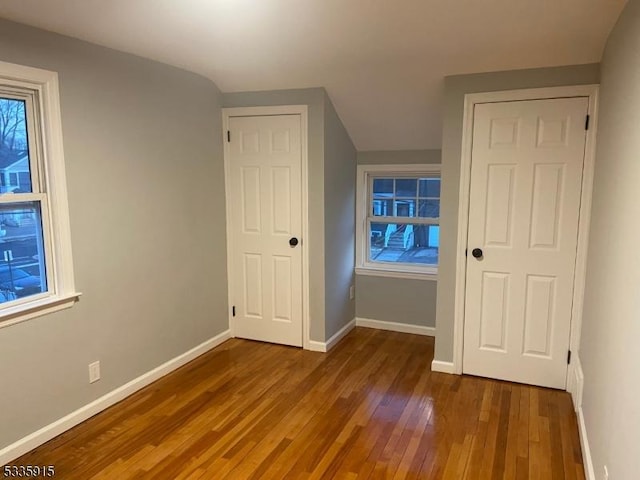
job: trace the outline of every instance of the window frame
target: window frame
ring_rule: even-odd
[[[59,92],[58,73],[50,71],[8,63],[0,61],[0,92],[3,97],[25,100],[32,193],[0,193],[0,203],[7,204],[35,201],[39,203],[45,256],[47,291],[34,295],[0,304],[0,328],[72,306],[81,294],[75,290],[63,144]]]
[[[437,280],[438,266],[414,264],[383,262],[373,262],[368,259],[368,253],[370,249],[370,240],[368,231],[369,219],[369,209],[372,201],[371,178],[382,176],[390,178],[400,178],[410,176],[441,177],[441,164],[369,164],[357,166],[356,203],[356,274],[400,278],[428,280]],[[411,224],[440,225],[440,216],[435,223],[434,218],[408,217],[397,217],[379,216],[381,223],[388,223],[392,220],[401,220],[393,223],[404,224]]]

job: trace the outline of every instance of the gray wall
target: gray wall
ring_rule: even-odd
[[[357,275],[356,282],[356,316],[361,318],[431,327],[435,327],[437,280],[421,280],[392,278],[363,275]],[[358,152],[357,164],[436,164],[441,162],[441,150],[408,150],[406,151],[370,151]]]
[[[164,65],[28,27],[0,20],[0,60],[59,71],[62,115],[75,276],[82,300],[73,308],[0,329],[0,377],[3,387],[0,397],[0,449],[33,432],[227,329],[226,244],[220,227],[225,225],[223,166],[220,130],[219,90],[207,79]],[[102,380],[88,384],[88,363],[101,360]]]
[[[640,451],[640,410],[637,403],[640,393],[640,351],[637,344],[640,334],[640,303],[638,292],[640,281],[640,256],[637,249],[640,244],[640,197],[638,193],[640,180],[640,1],[630,0],[608,40],[603,59],[597,153],[587,275],[580,356],[584,374],[583,409],[596,478],[602,478],[603,466],[608,465],[610,479],[638,479],[638,455]]]
[[[325,257],[325,339],[329,339],[344,326],[355,318],[355,300],[349,298],[349,289],[354,283],[355,249],[355,196],[356,174],[356,149],[335,110],[328,95],[325,95],[325,137],[324,160],[325,248],[327,253]]]
[[[367,275],[357,275],[356,282],[356,314],[358,318],[370,319],[383,321],[429,327],[435,327],[435,320],[437,285],[437,281],[380,277]]]
[[[436,321],[437,333],[435,349],[435,359],[446,362],[453,361],[453,340],[454,294],[456,270],[456,256],[464,254],[464,250],[456,252],[458,209],[464,102],[465,94],[483,92],[545,87],[599,83],[599,64],[571,66],[452,76],[445,78],[444,118],[442,150],[442,179],[440,249],[439,285],[437,299]]]
[[[358,164],[436,164],[441,162],[441,150],[434,149],[432,150],[401,150],[379,151],[364,151],[358,152],[357,159]]]

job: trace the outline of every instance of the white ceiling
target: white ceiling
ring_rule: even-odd
[[[443,76],[452,74],[599,62],[607,36],[627,0],[1,0],[0,16],[170,64],[207,76],[226,92],[325,86],[358,150],[378,150],[440,148]]]

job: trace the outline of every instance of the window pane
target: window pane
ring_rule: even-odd
[[[424,200],[420,199],[419,202],[419,217],[430,218],[439,218],[439,214],[440,200]]]
[[[416,200],[395,200],[395,216],[402,217],[415,217],[417,212],[416,211]]]
[[[0,97],[0,146],[0,177],[2,177],[0,193],[13,192],[32,192],[31,183],[27,131],[27,123],[25,101]]]
[[[372,214],[375,216],[393,216],[393,200],[382,200],[374,199],[372,203]]]
[[[427,178],[425,179],[420,179],[419,184],[419,196],[421,197],[440,198],[440,178]]]
[[[379,178],[373,180],[373,191],[374,197],[379,198],[389,198],[393,196],[394,183],[394,179],[377,179]]]
[[[384,248],[385,235],[387,228],[387,224],[377,223],[373,223],[373,221],[370,225],[370,243],[373,249],[374,245],[379,248]]]
[[[439,248],[439,225],[428,225],[427,242],[427,246],[434,248]]]
[[[0,303],[18,299],[47,291],[43,236],[39,201],[0,205]]]
[[[429,265],[434,266],[438,264],[439,242],[439,226],[431,225],[370,223],[370,245],[369,260],[374,262],[404,263]]]
[[[415,198],[417,195],[417,179],[396,179],[396,186],[395,197],[411,197]]]

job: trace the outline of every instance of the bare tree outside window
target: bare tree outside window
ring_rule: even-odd
[[[26,118],[25,105],[24,101],[9,99],[0,99],[0,152],[17,153],[26,154],[27,150]]]
[[[11,98],[0,98],[0,193],[26,193],[32,191],[29,159],[27,125],[27,117],[25,105],[25,101]]]

